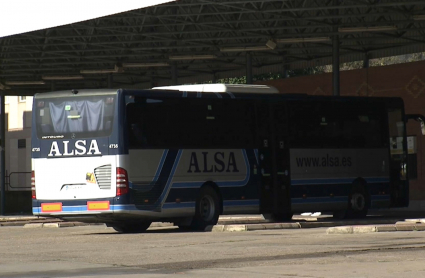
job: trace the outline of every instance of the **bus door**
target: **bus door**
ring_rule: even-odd
[[[277,218],[285,218],[291,214],[290,200],[289,153],[287,138],[288,122],[285,104],[265,104],[260,107],[258,112],[259,126],[259,136],[260,142],[259,155],[260,177],[261,183],[260,212],[264,214],[271,214]]]

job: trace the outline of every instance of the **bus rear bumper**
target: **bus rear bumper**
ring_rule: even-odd
[[[151,210],[138,207],[134,204],[129,204],[125,198],[109,198],[107,199],[83,200],[33,200],[32,209],[33,215],[38,216],[58,218],[69,221],[75,221],[93,223],[105,223],[118,221],[133,220],[137,219],[156,220],[172,219],[180,217],[191,216],[195,213],[195,203],[191,202],[178,204],[166,203],[158,210]]]
[[[80,221],[75,219],[86,219],[91,221],[98,220],[94,222],[104,222],[99,219],[105,219],[121,217],[130,217],[135,216],[139,217],[143,216],[148,217],[158,217],[159,212],[138,209],[134,204],[116,204],[116,200],[112,199],[80,200],[33,200],[33,204],[32,209],[33,215],[38,216],[55,217],[65,219],[73,219],[76,221]],[[83,222],[90,222],[88,221],[82,221]]]

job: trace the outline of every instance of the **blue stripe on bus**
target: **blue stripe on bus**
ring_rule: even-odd
[[[342,196],[344,197],[329,197],[303,198],[291,198],[291,202],[294,204],[313,203],[337,203],[348,202],[347,196]]]
[[[258,199],[253,199],[251,200],[233,200],[223,201],[223,206],[227,207],[232,206],[259,206],[260,202]],[[196,202],[184,202],[180,203],[170,202],[168,203],[164,203],[163,205],[163,209],[188,208],[195,208],[196,206]],[[134,205],[112,205],[111,207],[114,211],[123,210],[139,210],[141,209],[137,209]]]
[[[168,181],[170,177],[170,173],[175,162],[178,151],[176,150],[167,150],[166,153],[163,153],[163,157],[161,158],[161,162],[159,162],[163,164],[158,166],[159,175],[155,174],[157,175],[156,180],[156,181],[151,183],[151,185],[156,186],[154,187],[162,188],[163,192],[166,188],[167,182]],[[158,195],[158,197],[157,202],[161,202],[160,197],[162,196]]]
[[[199,98],[202,98],[202,93],[201,92],[197,92],[197,96],[195,97]]]
[[[151,185],[154,185],[157,181],[159,177],[161,172],[164,165],[164,163],[168,153],[168,149],[165,149],[163,152],[160,162],[157,169],[153,181],[152,179]]]
[[[164,209],[168,209],[185,208],[195,208],[196,204],[195,202],[184,202],[182,203],[164,203],[163,208]]]
[[[187,91],[184,91],[182,95],[183,98],[184,96],[184,98],[188,96]]]
[[[172,188],[199,188],[206,182],[179,182],[177,183],[173,183]]]
[[[133,204],[128,204],[126,205],[122,204],[117,205],[111,205],[109,210],[97,210],[89,211],[86,205],[80,206],[63,206],[62,211],[56,213],[65,213],[88,212],[102,212],[125,211],[141,211]],[[223,206],[227,207],[244,206],[259,206],[259,202],[258,198],[253,200],[235,200],[223,201]],[[178,203],[172,202],[174,203],[164,203],[163,209],[168,209],[189,208],[196,208],[196,202],[186,202]],[[33,207],[32,212],[40,214],[41,212],[41,207]]]
[[[257,166],[259,164],[258,151],[258,149],[254,149],[255,159],[256,157]]]
[[[356,178],[330,178],[328,179],[295,179],[291,180],[291,185],[306,185],[319,184],[317,185],[324,184],[345,184],[352,183]],[[390,179],[387,177],[367,177],[363,179],[365,179],[367,183],[389,183]]]
[[[390,195],[372,195],[371,198],[372,201],[385,200],[390,200]]]
[[[224,207],[237,206],[259,206],[260,202],[258,199],[253,199],[251,200],[233,200],[223,201],[223,205]]]
[[[168,194],[170,188],[171,182],[174,177],[175,172],[177,167],[179,163],[180,157],[181,159],[182,149],[178,150],[177,156],[175,157],[173,166],[169,175],[168,178],[167,182],[163,191],[159,198],[159,203],[162,203],[165,199]]]
[[[387,177],[369,177],[364,179],[369,183],[386,183],[390,182],[390,179]]]
[[[235,95],[233,93],[229,92],[227,92],[233,100],[234,98],[235,100]]]
[[[88,209],[87,210],[87,205],[82,205],[84,206],[63,206],[62,209],[63,212],[68,212],[83,211],[87,211]]]
[[[246,170],[246,176],[244,180],[238,181],[213,181],[220,187],[240,187],[245,186],[248,182],[250,178],[250,167],[245,148],[242,152],[244,157]],[[191,182],[187,181],[189,182],[176,182],[172,184],[172,188],[200,188],[205,182],[203,181]]]

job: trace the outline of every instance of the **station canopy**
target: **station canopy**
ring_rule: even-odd
[[[286,69],[297,69],[320,65],[332,64],[333,48],[333,38],[339,37],[340,63],[349,62],[425,51],[425,0],[252,0],[248,1],[230,0],[181,0],[67,25],[0,38],[0,90],[9,95],[32,95],[38,92],[76,88],[149,88],[157,86],[206,82],[228,77],[245,76],[247,67],[252,67],[252,74],[279,73]]]

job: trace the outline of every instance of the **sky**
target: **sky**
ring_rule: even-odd
[[[0,5],[0,37],[38,30],[63,25],[127,11],[160,4],[173,1],[171,0],[1,0]]]

